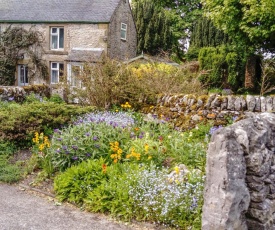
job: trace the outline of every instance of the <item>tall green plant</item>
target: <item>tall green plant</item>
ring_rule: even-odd
[[[199,53],[199,58],[201,73],[202,73],[200,78],[202,82],[206,83],[210,87],[227,88],[231,88],[237,90],[242,84],[244,80],[243,74],[244,72],[244,60],[242,54],[225,46],[221,46],[216,48],[212,47],[206,47],[201,49]]]

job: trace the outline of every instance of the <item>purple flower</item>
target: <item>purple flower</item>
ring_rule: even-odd
[[[65,154],[69,155],[71,153],[67,150],[66,149]]]
[[[14,97],[9,97],[8,99],[9,101],[13,101],[14,99]]]
[[[100,145],[99,144],[95,144],[94,147],[96,148],[100,148]]]
[[[84,135],[88,137],[90,136],[90,133],[88,132]]]
[[[60,149],[58,148],[56,151],[56,153],[60,153]]]
[[[89,157],[92,155],[90,153],[86,153],[86,156]]]
[[[60,130],[58,129],[54,129],[55,134],[56,133],[60,133]]]
[[[62,141],[64,139],[60,138],[57,138],[58,141]]]
[[[73,148],[71,149],[78,150],[78,146],[72,145],[71,147]]]
[[[94,136],[93,139],[95,141],[97,141],[99,138],[96,136]]]
[[[211,136],[219,129],[223,127],[224,126],[218,125],[220,126],[215,126],[211,127],[209,133]]]
[[[73,156],[72,159],[74,160],[78,160],[78,157],[77,156]]]
[[[63,151],[64,150],[67,150],[69,148],[66,146],[62,146]]]

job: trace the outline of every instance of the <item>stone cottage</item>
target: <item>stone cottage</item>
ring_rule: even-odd
[[[68,80],[73,86],[75,81],[74,76],[74,67],[81,68],[84,62],[98,62],[103,55],[113,59],[126,60],[135,57],[137,41],[136,29],[131,10],[129,0],[38,0],[26,0],[22,1],[16,0],[0,0],[0,33],[10,26],[21,27],[28,29],[32,28],[40,32],[44,36],[42,59],[45,60],[49,71],[49,75],[48,79],[42,79],[37,76],[31,79],[29,78],[30,66],[28,66],[29,61],[27,56],[23,52],[17,66],[15,85],[20,86],[31,84],[44,84],[56,85],[60,80],[62,76],[66,74]]]

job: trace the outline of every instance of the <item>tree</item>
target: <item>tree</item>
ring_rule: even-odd
[[[171,22],[170,18],[168,14],[164,9],[160,7],[155,5],[153,1],[149,0],[142,0],[140,1],[133,1],[133,13],[135,20],[137,28],[138,36],[138,53],[141,53],[143,51],[152,55],[156,55],[161,51],[169,52],[170,54],[173,46],[173,37],[171,27]]]
[[[48,76],[47,75],[47,68],[46,64],[42,61],[41,57],[43,52],[42,44],[43,40],[42,34],[32,29],[28,30],[24,29],[20,27],[11,27],[11,26],[1,33],[0,38],[0,85],[14,85],[15,81],[15,76],[16,66],[22,55],[22,54],[26,54],[29,58],[29,64],[33,67],[31,72],[34,76],[36,74],[40,74],[44,77]]]
[[[253,55],[258,51],[265,51],[274,52],[275,48],[275,0],[260,0],[262,1],[254,0],[203,0],[204,10],[205,16],[212,20],[215,26],[227,33],[237,47],[244,47],[247,57],[247,61],[245,79],[245,88],[254,89],[256,80],[255,77],[256,70],[254,65],[257,61],[257,56]]]

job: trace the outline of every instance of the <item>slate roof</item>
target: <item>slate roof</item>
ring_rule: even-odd
[[[68,22],[76,22],[87,23],[92,22],[96,23],[105,22],[110,22],[111,17],[113,14],[120,1],[121,0],[0,0],[0,22]]]

